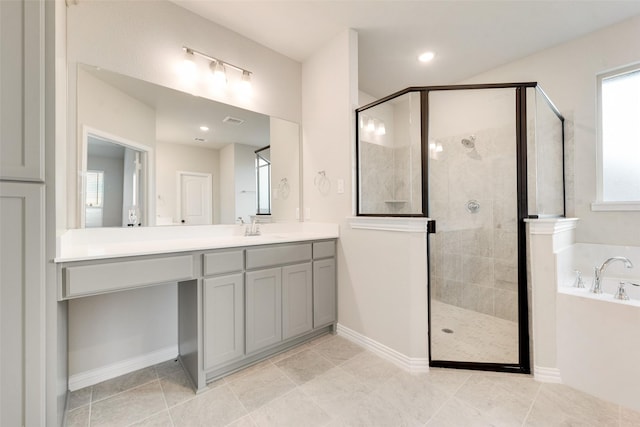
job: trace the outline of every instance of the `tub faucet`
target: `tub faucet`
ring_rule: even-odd
[[[624,262],[626,268],[633,268],[633,265],[629,259],[625,257],[622,256],[612,257],[604,261],[600,267],[594,267],[594,276],[592,285],[589,291],[593,293],[599,294],[603,293],[601,283],[604,273],[607,268],[612,262],[619,261]]]

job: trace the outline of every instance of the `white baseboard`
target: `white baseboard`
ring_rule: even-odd
[[[551,383],[562,383],[560,372],[559,368],[553,368],[534,366],[534,379],[540,382]]]
[[[177,346],[172,346],[157,351],[101,367],[69,376],[68,386],[70,391],[78,390],[113,378],[175,358],[178,356],[179,351]]]
[[[405,370],[413,373],[424,372],[428,372],[429,368],[428,358],[412,358],[405,355],[363,335],[340,324],[337,324],[337,334],[369,350],[388,361]]]

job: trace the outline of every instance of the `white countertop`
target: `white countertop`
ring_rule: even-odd
[[[339,237],[339,224],[321,223],[269,223],[260,225],[261,236],[244,236],[245,226],[232,225],[180,226],[125,228],[72,229],[65,232],[58,240],[57,256],[53,261],[57,263],[170,253],[217,249],[327,239]]]

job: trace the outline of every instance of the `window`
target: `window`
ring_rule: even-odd
[[[257,209],[256,211],[258,215],[271,215],[270,204],[270,173],[271,169],[270,152],[270,146],[268,146],[256,151],[256,166],[257,188]]]
[[[598,144],[599,148],[598,171],[598,201],[592,205],[592,210],[640,210],[640,63],[634,66],[599,75],[598,79],[600,124]]]
[[[86,198],[85,203],[87,207],[93,207],[98,208],[103,206],[104,184],[104,171],[87,171],[86,176]]]

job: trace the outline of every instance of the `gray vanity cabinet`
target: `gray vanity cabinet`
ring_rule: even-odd
[[[283,281],[282,282],[283,291],[282,300],[282,323],[283,339],[288,339],[312,330],[313,328],[313,300],[312,267],[310,263],[296,265],[283,267],[282,272]]]
[[[203,284],[203,294],[204,308],[203,313],[204,347],[204,369],[208,370],[243,357],[244,353],[244,290],[243,273],[222,276],[204,279]]]
[[[314,261],[313,262],[313,327],[318,328],[336,322],[336,275],[335,244],[334,240],[325,242],[314,243],[313,250]]]
[[[271,246],[246,250],[246,309],[246,352],[249,354],[265,348],[284,340],[300,335],[313,329],[312,318],[313,320],[312,250],[312,243],[303,243]]]
[[[282,341],[282,268],[277,268],[246,272],[246,350],[248,354]]]
[[[235,249],[210,252],[203,255],[203,358],[204,371],[207,371],[240,359],[244,356],[245,319],[244,304],[244,251]]]

